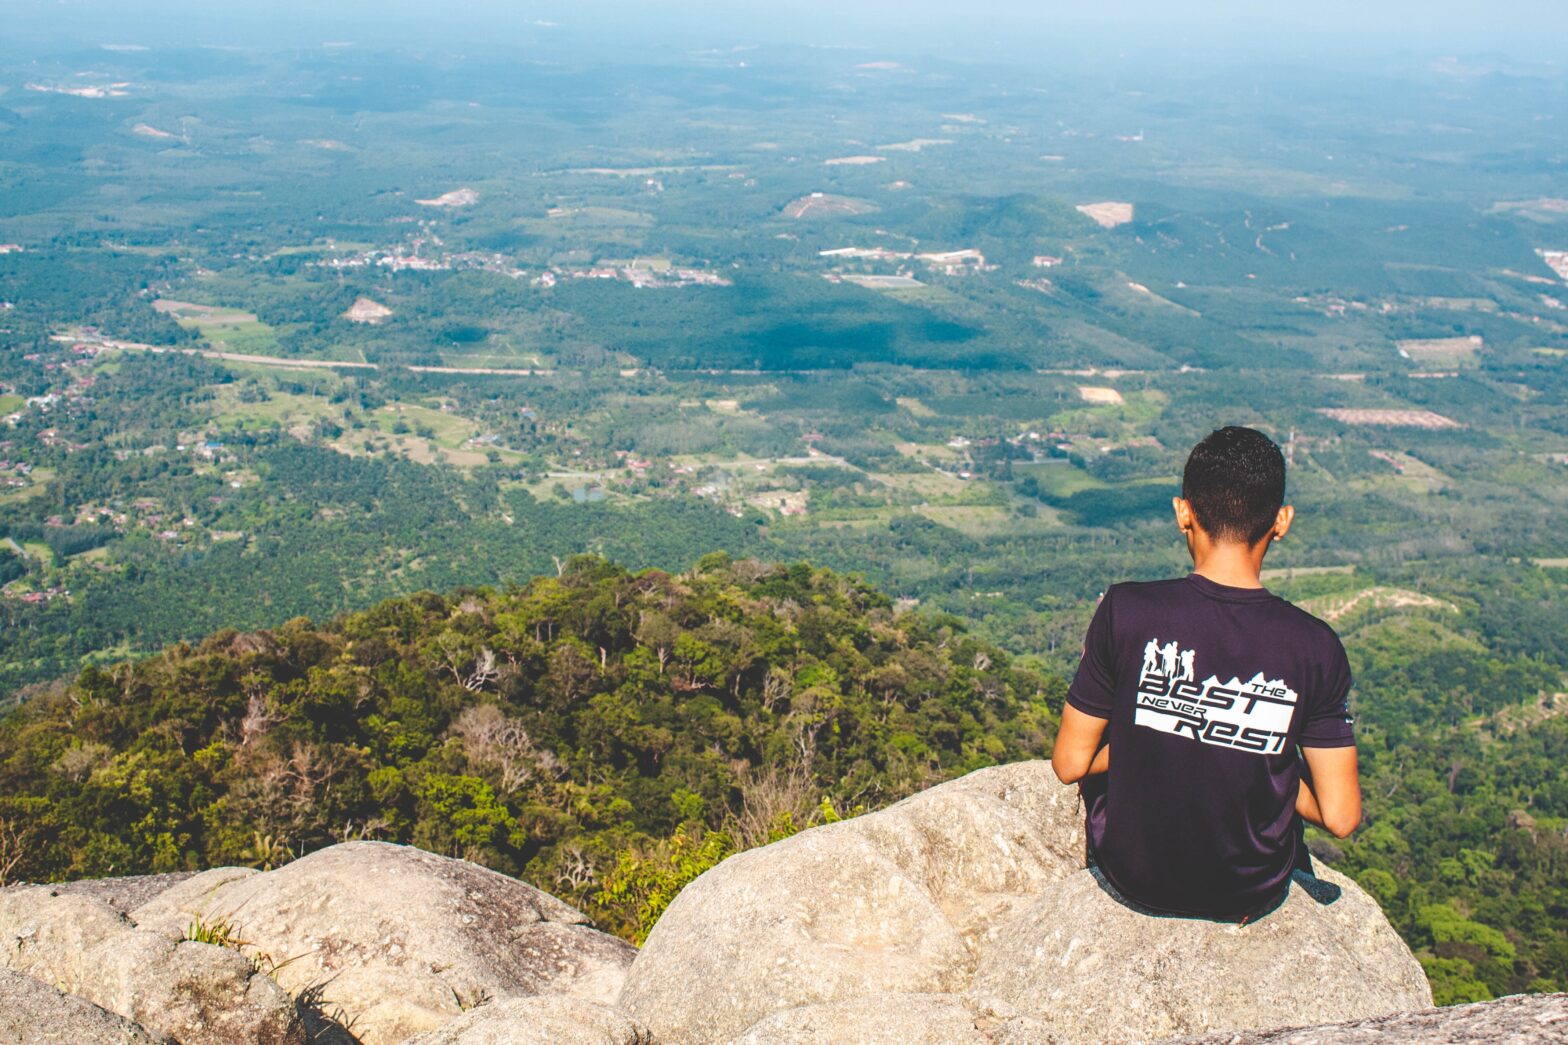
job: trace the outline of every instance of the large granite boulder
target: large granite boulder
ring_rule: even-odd
[[[50,985],[27,975],[0,968],[0,1045],[150,1045],[167,1042],[166,1038],[154,1035],[135,1023],[76,996],[64,993]]]
[[[1047,763],[1036,761],[985,769],[913,796],[880,812],[806,831],[780,842],[733,856],[686,886],[655,925],[628,976],[619,1005],[650,1028],[662,1045],[727,1041],[775,1011],[881,993],[941,993],[965,989],[980,951],[1010,913],[1082,866],[1082,830],[1075,789],[1059,785]]]
[[[1060,1041],[1113,1044],[1208,1032],[1343,1020],[1431,1006],[1431,992],[1420,966],[1374,902],[1349,879],[1323,868],[1319,880],[1298,875],[1283,905],[1248,925],[1164,916],[1140,910],[1120,898],[1096,870],[1084,870],[1055,885],[1011,919],[984,951],[970,987],[976,997],[999,1000],[1041,1020]]]
[[[559,996],[537,996],[493,1002],[447,1022],[437,1029],[407,1039],[405,1045],[652,1045],[652,1038],[645,1029],[621,1012],[595,1003]]]
[[[0,966],[34,977],[186,1045],[223,1045],[240,1041],[262,1045],[303,1045],[305,1034],[302,1016],[294,1001],[236,949],[183,940],[179,929],[140,929],[103,900],[81,895],[57,895],[46,886],[0,889]]]
[[[582,912],[531,886],[472,863],[384,842],[351,842],[324,849],[267,873],[225,868],[184,881],[132,913],[138,924],[170,928],[188,923],[192,917],[233,924],[252,955],[266,955],[278,982],[294,995],[306,994],[322,1011],[346,1024],[365,1045],[392,1045],[490,1001],[520,996],[560,995],[603,1003],[614,1001],[636,950],[625,942],[591,928]]]
[[[772,1013],[732,1040],[729,1045],[943,1045],[996,1045],[996,1032],[1009,1014],[997,1013],[959,994],[887,993],[797,1007]]]
[[[1442,1008],[1432,1008],[1327,1025],[1218,1034],[1182,1039],[1180,1045],[1355,1045],[1360,1042],[1381,1045],[1458,1045],[1462,1043],[1486,1043],[1490,1045],[1560,1045],[1568,1040],[1568,993],[1537,995],[1518,995],[1492,1001]]]
[[[126,914],[146,904],[162,893],[197,875],[193,872],[168,873],[89,879],[52,884],[48,887],[58,895],[84,896],[104,901],[116,910]]]

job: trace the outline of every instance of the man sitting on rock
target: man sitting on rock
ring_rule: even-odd
[[[1345,838],[1362,816],[1356,754],[1346,700],[1352,679],[1343,646],[1330,626],[1263,588],[1261,566],[1270,544],[1286,537],[1295,511],[1284,503],[1285,463],[1278,447],[1262,432],[1227,426],[1195,445],[1186,463],[1174,513],[1195,567],[1184,579],[1114,585],[1106,592],[1091,621],[1051,760],[1063,783],[1083,782],[1090,857],[1113,887],[1131,901],[1160,912],[1246,922],[1273,907],[1283,896],[1293,870],[1311,868],[1302,835],[1303,819]]]

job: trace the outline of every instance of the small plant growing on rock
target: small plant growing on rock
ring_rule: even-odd
[[[182,936],[182,940],[239,950],[246,944],[233,924],[224,919],[219,919],[209,922],[198,917],[193,919]]]
[[[258,830],[253,832],[251,862],[257,865],[263,871],[269,871],[292,859],[293,855],[283,842]]]
[[[275,978],[277,972],[304,955],[298,955],[278,962],[270,953],[259,950],[249,941],[244,939],[238,926],[221,917],[210,921],[195,916],[182,935],[182,940],[227,948],[240,953],[251,965],[253,972]]]

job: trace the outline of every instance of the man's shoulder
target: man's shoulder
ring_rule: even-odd
[[[1332,625],[1303,608],[1281,597],[1276,597],[1279,611],[1305,634],[1309,636],[1324,650],[1331,651],[1342,649],[1342,644],[1338,634]]]
[[[1185,578],[1168,578],[1148,581],[1122,581],[1111,585],[1106,591],[1105,597],[1132,598],[1166,597],[1182,589]]]
[[[1179,612],[1178,605],[1190,599],[1203,599],[1186,577],[1145,581],[1125,581],[1110,585],[1103,598],[1112,604],[1112,611],[1135,617],[1140,609],[1157,614]],[[1252,605],[1280,625],[1299,635],[1307,644],[1325,654],[1332,654],[1343,648],[1338,634],[1330,624],[1279,595],[1270,592],[1266,598]]]
[[[1113,584],[1105,590],[1104,599],[1115,607],[1154,603],[1164,603],[1183,594],[1183,580],[1178,578],[1147,581],[1124,581]]]

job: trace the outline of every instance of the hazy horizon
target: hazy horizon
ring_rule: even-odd
[[[1235,57],[1293,54],[1300,57],[1450,52],[1463,55],[1491,52],[1501,57],[1557,65],[1558,42],[1568,33],[1568,7],[1539,0],[1510,0],[1489,6],[1482,18],[1472,4],[1401,1],[1372,5],[1331,0],[1304,10],[1261,10],[1240,0],[1216,0],[1178,10],[1151,0],[1128,0],[1087,11],[1072,5],[989,0],[956,11],[948,4],[862,0],[849,6],[819,0],[739,9],[713,0],[681,0],[652,9],[618,0],[534,3],[482,0],[451,10],[405,0],[342,0],[329,10],[293,0],[257,7],[169,0],[127,7],[104,0],[60,0],[47,8],[11,0],[0,5],[11,27],[13,46],[26,38],[62,43],[156,46],[186,45],[309,46],[327,42],[448,46],[503,46],[555,39],[576,44],[715,46],[750,44],[794,44],[930,51],[961,58],[1087,57],[1085,47],[1096,53],[1196,51]]]

